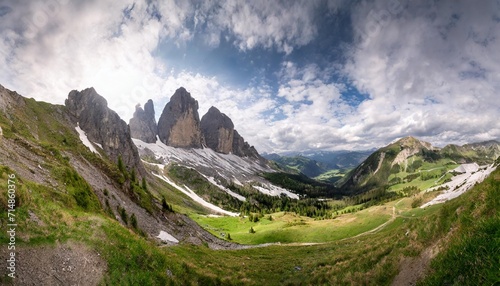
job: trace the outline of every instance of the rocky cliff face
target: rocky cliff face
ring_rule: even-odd
[[[142,164],[137,150],[131,139],[130,129],[126,123],[112,110],[108,108],[107,101],[92,88],[89,88],[79,92],[75,90],[71,91],[66,99],[65,104],[76,126],[77,122],[80,127],[87,135],[90,141],[100,144],[105,152],[113,162],[117,163],[120,155],[124,163],[130,170],[135,168],[141,175],[145,175],[145,170]]]
[[[233,154],[234,154],[241,157],[251,157],[260,159],[265,160],[259,155],[257,151],[254,147],[249,145],[239,133],[235,130],[234,129],[233,140],[232,149]]]
[[[130,130],[132,138],[139,139],[147,143],[155,143],[157,134],[158,133],[153,102],[152,99],[148,100],[143,109],[138,105],[134,113],[133,118],[131,118],[129,122]]]
[[[233,149],[234,129],[234,125],[232,121],[229,117],[222,113],[215,107],[211,107],[207,113],[202,117],[201,122],[201,128],[202,134],[205,140],[205,144],[210,148],[219,153],[229,154]]]
[[[182,87],[175,91],[169,102],[165,107],[158,121],[158,135],[161,141],[167,145],[175,147],[186,148],[202,148],[203,142],[200,126],[200,121],[198,113],[198,102],[191,97],[190,93]]]
[[[17,106],[22,107],[25,105],[24,98],[16,92],[15,91],[11,91],[0,85],[0,111],[1,111],[5,113],[12,108]]]

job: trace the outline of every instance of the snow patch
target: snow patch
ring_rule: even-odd
[[[463,164],[452,170],[452,172],[461,173],[472,173],[478,171],[480,167],[479,166],[477,163],[473,163],[469,164]]]
[[[237,185],[242,186],[244,185],[238,180],[238,179],[233,176],[233,178],[232,182]]]
[[[436,190],[442,187],[448,188],[435,198],[427,203],[421,206],[421,209],[431,205],[442,203],[455,198],[461,195],[473,187],[477,183],[481,182],[493,172],[496,168],[493,164],[489,166],[480,167],[476,163],[472,164],[463,164],[450,172],[454,171],[462,174],[452,177],[450,182],[425,190],[428,192]]]
[[[171,180],[167,177],[163,175],[152,173],[155,176],[163,180],[171,185],[180,191],[188,196],[196,202],[207,208],[208,208],[218,213],[224,214],[230,216],[239,216],[239,213],[235,213],[233,212],[227,211],[206,201],[202,198],[198,196],[195,192],[186,186],[182,187],[178,185]]]
[[[88,138],[85,132],[80,128],[78,122],[77,125],[75,128],[79,135],[79,137],[83,144],[88,147],[91,151],[99,155],[101,154],[96,150],[94,146]],[[98,146],[101,147],[102,149],[102,146]]]
[[[94,144],[100,148],[103,149],[102,145],[96,142],[93,142],[93,144]]]
[[[279,196],[282,194],[284,194],[293,199],[299,199],[299,197],[297,194],[293,193],[286,189],[270,184],[267,184],[263,186],[265,187],[259,186],[251,186],[254,188],[261,192],[261,193],[272,196]]]
[[[215,181],[215,178],[207,176],[206,176],[202,174],[202,176],[206,178],[210,183],[216,186],[220,189],[224,191],[230,195],[241,201],[246,201],[246,199],[245,197],[238,194],[219,184]]]
[[[231,154],[226,154],[218,153],[209,148],[198,149],[194,148],[190,149],[177,148],[166,145],[159,140],[154,143],[147,143],[135,138],[131,139],[140,151],[148,149],[154,153],[156,159],[161,161],[166,165],[174,162],[197,169],[201,167],[215,171],[213,173],[225,178],[236,177],[242,179],[248,176],[253,176],[258,173],[263,172],[275,172],[270,167],[261,165],[257,160],[250,158],[244,158]]]
[[[373,174],[375,174],[379,171],[381,167],[385,157],[385,153],[383,152],[381,152],[377,168]]]
[[[160,231],[160,234],[156,237],[158,238],[164,242],[168,242],[179,243],[179,240],[178,240],[170,234],[164,231]]]

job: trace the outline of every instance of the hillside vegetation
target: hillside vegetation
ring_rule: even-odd
[[[49,284],[72,284],[96,281],[108,285],[388,285],[399,278],[427,285],[494,285],[499,282],[500,224],[500,170],[496,170],[484,181],[460,197],[445,203],[425,208],[417,207],[436,196],[438,192],[421,193],[420,188],[447,180],[447,173],[456,163],[428,152],[418,152],[391,166],[385,159],[393,161],[401,149],[399,145],[391,145],[380,153],[373,155],[364,164],[369,169],[357,169],[349,179],[364,188],[373,184],[378,187],[337,199],[329,184],[315,182],[301,176],[290,176],[276,173],[274,179],[313,197],[315,191],[331,198],[322,200],[311,199],[293,200],[285,196],[266,196],[248,185],[228,186],[234,192],[244,195],[248,201],[242,202],[217,189],[192,169],[171,165],[167,172],[173,180],[196,189],[219,205],[241,211],[241,217],[214,217],[205,209],[167,183],[150,174],[160,172],[153,163],[144,167],[149,175],[141,177],[118,160],[117,164],[111,162],[101,148],[96,154],[82,144],[63,106],[56,106],[18,97],[7,112],[0,112],[0,125],[4,133],[0,138],[0,223],[5,226],[9,223],[8,209],[15,208],[17,264],[19,271],[18,281],[8,277],[6,267],[1,268],[0,284],[39,284],[44,281]],[[157,236],[161,231],[168,232],[181,240],[178,244],[160,241]],[[15,185],[16,195],[15,205],[8,201],[8,185]],[[11,241],[10,234],[4,230],[0,235],[0,241],[5,246]],[[416,264],[423,267],[410,279],[403,274],[413,271]],[[0,249],[3,258],[9,255],[6,246]],[[42,258],[32,253],[44,253]],[[92,277],[83,282],[80,277]],[[220,195],[209,198],[215,191]],[[193,222],[191,217],[208,231]]]
[[[420,285],[467,284],[493,284],[499,281],[498,262],[500,218],[498,212],[500,205],[500,171],[497,170],[486,180],[458,199],[425,210],[404,208],[405,201],[387,203],[386,207],[394,206],[397,217],[377,232],[367,234],[351,239],[340,240],[318,245],[290,246],[278,245],[261,248],[227,251],[213,251],[203,246],[183,245],[167,248],[158,248],[155,243],[128,230],[103,211],[98,212],[85,210],[71,197],[56,193],[45,187],[19,178],[19,247],[50,245],[75,241],[83,243],[101,254],[108,266],[102,281],[108,284],[175,285],[298,285],[302,283],[319,285],[352,284],[388,285],[400,270],[400,262],[406,259],[420,259],[420,254],[429,247],[438,247],[439,253],[430,265],[431,269],[427,278]],[[12,171],[3,166],[1,174],[1,184],[5,184],[7,174]],[[28,217],[30,212],[35,213],[41,223],[35,222]],[[332,232],[341,231],[333,224],[330,228]],[[320,242],[321,234],[313,230],[311,235],[317,234]],[[6,233],[2,233],[2,242],[7,240]],[[263,230],[256,226],[256,235]],[[351,229],[358,229],[354,223]],[[3,283],[10,282],[4,278]],[[346,232],[349,225],[346,221]],[[5,208],[4,200],[1,208]]]

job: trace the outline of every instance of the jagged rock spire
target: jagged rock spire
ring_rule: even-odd
[[[185,88],[182,87],[177,89],[165,107],[158,121],[158,135],[160,140],[167,145],[175,147],[188,148],[201,148],[203,145],[203,141],[200,126],[200,121],[198,113],[198,102],[187,92]]]
[[[155,143],[158,132],[157,125],[155,118],[155,114],[153,102],[150,98],[144,106],[144,109],[137,105],[133,116],[130,120],[129,124],[132,138],[140,139],[142,141],[149,143]]]

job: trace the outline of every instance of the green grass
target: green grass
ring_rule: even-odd
[[[335,219],[321,220],[316,220],[291,213],[287,213],[281,212],[272,214],[273,220],[271,221],[267,220],[268,215],[256,222],[250,222],[248,218],[234,217],[211,217],[196,215],[192,215],[191,218],[217,236],[221,237],[221,233],[230,233],[232,240],[237,243],[246,244],[281,243],[308,242],[317,243],[334,241],[359,234],[372,229],[380,225],[390,219],[392,210],[386,207],[381,206],[368,209],[351,214],[342,215]],[[251,226],[255,231],[255,233],[248,233]]]
[[[497,181],[489,180],[460,198],[445,204],[422,209],[408,209],[411,198],[389,202],[383,206],[372,207],[354,214],[345,214],[337,220],[316,221],[283,213],[274,214],[272,222],[262,217],[258,223],[243,222],[236,218],[202,218],[205,222],[210,221],[218,227],[236,230],[230,233],[234,240],[252,238],[254,243],[275,240],[307,242],[311,239],[327,241],[335,240],[321,245],[301,246],[278,246],[232,251],[215,251],[202,246],[182,245],[166,248],[160,248],[101,212],[87,212],[78,207],[72,196],[34,183],[20,182],[20,190],[25,196],[20,206],[19,245],[41,245],[69,241],[80,241],[101,254],[108,264],[103,283],[111,285],[325,285],[388,285],[398,272],[401,256],[415,256],[439,239],[444,239],[451,228],[456,230],[445,245],[449,245],[432,264],[433,272],[423,285],[460,284],[465,281],[481,281],[485,284],[495,284],[498,266],[498,241],[499,175],[497,170]],[[378,232],[350,239],[339,240],[343,237],[350,236],[386,221],[393,205],[406,217],[399,217]],[[29,208],[44,222],[46,226],[38,226],[27,220]],[[272,233],[279,226],[285,231],[281,234]],[[254,226],[256,233],[252,235],[248,233],[249,226]],[[6,169],[2,174],[0,184],[5,184]],[[0,239],[5,242],[7,234],[1,233]],[[293,224],[305,220],[305,225]],[[238,229],[243,232],[238,239]]]
[[[448,247],[437,256],[432,263],[432,272],[420,285],[500,285],[500,216],[497,212],[500,208],[500,172],[497,170],[482,183],[476,186],[473,191],[456,200],[449,202],[448,206],[442,212],[455,219],[456,223],[452,227],[456,230],[448,240]]]
[[[422,165],[418,169],[411,173],[401,170],[400,172],[390,175],[388,179],[389,182],[397,177],[403,179],[404,179],[409,175],[416,175],[416,178],[408,182],[404,182],[392,185],[389,188],[390,191],[397,192],[402,190],[407,187],[415,186],[421,190],[425,190],[427,189],[444,183],[446,179],[450,179],[452,175],[448,173],[443,177],[441,177],[442,172],[446,172],[455,168],[459,165],[453,163],[453,161],[449,159],[441,159],[434,162],[429,162],[423,161]],[[407,160],[412,161],[412,157],[411,157]],[[422,159],[418,157],[420,156],[416,156],[418,160]],[[429,177],[428,179],[425,179],[425,175]],[[424,175],[424,180],[422,179],[422,175]],[[407,163],[410,164],[411,162]]]
[[[345,176],[350,170],[345,170],[333,169],[335,170],[330,170],[314,178],[315,180],[324,181],[331,183],[335,183],[336,182]]]

